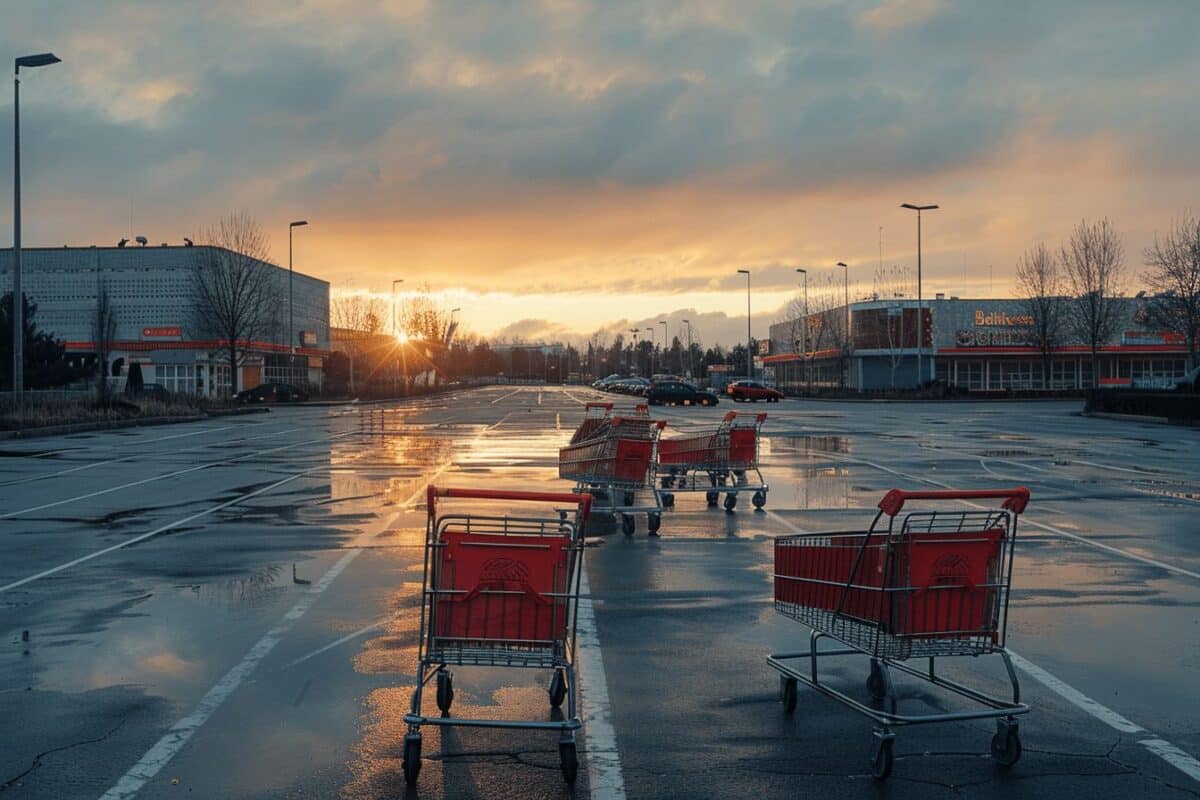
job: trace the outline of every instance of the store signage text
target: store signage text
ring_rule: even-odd
[[[1011,329],[997,329],[973,328],[971,329],[961,329],[956,332],[956,346],[961,347],[1003,347],[1024,346],[1030,343],[1029,331],[1021,328]]]
[[[1027,327],[1035,325],[1032,315],[1010,315],[1002,311],[986,312],[981,309],[976,309],[974,316],[974,325],[978,327],[1012,326]]]
[[[182,329],[178,326],[160,326],[158,327],[144,327],[142,330],[142,339],[177,339],[182,337]]]

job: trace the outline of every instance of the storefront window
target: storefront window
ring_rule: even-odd
[[[195,365],[178,365],[169,364],[155,366],[155,376],[154,381],[173,393],[194,393],[196,377]]]

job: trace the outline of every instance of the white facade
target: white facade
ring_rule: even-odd
[[[123,377],[131,363],[140,363],[145,383],[158,382],[170,391],[216,395],[229,391],[230,381],[228,362],[220,342],[199,330],[192,277],[199,259],[211,255],[204,246],[95,247],[22,248],[22,283],[25,296],[37,306],[36,325],[64,342],[70,352],[95,353],[94,328],[97,300],[102,287],[107,288],[116,318],[116,333],[106,374],[112,375],[114,361]],[[270,263],[279,299],[263,341],[245,343],[246,356],[239,368],[239,389],[274,380],[319,385],[329,346],[329,283],[297,272],[291,276],[297,370],[289,375],[288,308],[289,270]],[[0,293],[11,292],[13,251],[0,250]]]

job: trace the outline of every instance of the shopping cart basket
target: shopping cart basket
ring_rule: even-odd
[[[759,469],[758,449],[761,428],[767,414],[742,414],[729,410],[717,428],[660,440],[658,448],[657,474],[660,484],[658,491],[663,506],[674,506],[674,494],[678,492],[705,492],[708,506],[716,507],[721,493],[725,493],[724,508],[731,513],[736,507],[739,493],[752,492],[752,503],[758,510],[765,506],[769,487]]]
[[[667,423],[651,419],[646,406],[638,405],[632,415],[613,416],[611,403],[588,403],[585,407],[585,418],[569,444],[559,451],[559,477],[576,482],[575,491],[590,493],[594,499],[593,512],[610,514],[617,518],[625,534],[632,535],[636,527],[636,513],[646,513],[649,533],[656,534],[661,526],[662,505],[653,483],[652,470],[660,434]]]
[[[1029,710],[1021,701],[1018,679],[1004,647],[1017,521],[1029,501],[1028,488],[997,490],[888,492],[878,505],[879,509],[868,531],[804,534],[775,539],[774,601],[777,611],[811,627],[809,651],[769,655],[768,664],[781,673],[781,699],[788,714],[796,708],[798,680],[875,721],[871,763],[874,777],[883,780],[892,772],[894,727],[913,724],[997,718],[997,732],[991,742],[991,753],[1001,766],[1013,766],[1022,753],[1016,716]],[[1011,701],[942,677],[936,670],[937,657],[1000,655],[1011,685]],[[892,678],[893,669],[964,697],[978,708],[923,714],[900,714]],[[858,654],[870,657],[870,671],[866,686],[874,703],[870,705],[822,681],[818,666],[825,658]],[[917,510],[898,518],[908,501],[965,501],[972,510]],[[846,649],[818,650],[823,637],[843,643]],[[904,662],[912,658],[928,658],[928,669],[918,669]],[[983,508],[971,500],[1004,500],[998,508]]]
[[[578,767],[575,732],[581,725],[576,709],[575,626],[583,548],[582,532],[593,499],[587,493],[544,493],[428,487],[428,508],[417,681],[406,722],[402,767],[408,785],[416,784],[421,764],[421,725],[429,725],[558,730],[561,770],[568,784],[574,782]],[[548,699],[556,710],[567,700],[566,717],[550,721],[474,719],[450,716],[454,693],[451,665],[552,670]],[[438,514],[438,500],[444,498],[486,501],[559,504],[553,514],[531,515]],[[422,691],[431,680],[436,680],[436,700],[441,717],[422,715]]]

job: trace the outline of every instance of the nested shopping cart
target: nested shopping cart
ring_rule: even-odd
[[[567,446],[559,450],[559,477],[576,482],[575,491],[590,493],[594,499],[593,512],[614,515],[625,534],[632,535],[636,528],[636,514],[646,513],[649,533],[655,535],[661,526],[662,504],[653,484],[653,471],[658,443],[665,421],[651,419],[646,405],[638,405],[631,415],[612,415],[612,403],[586,403],[584,419]]]
[[[765,506],[769,488],[759,468],[759,444],[761,428],[768,415],[764,414],[743,414],[729,410],[717,427],[660,440],[658,448],[657,475],[659,482],[658,493],[663,506],[673,507],[676,492],[705,492],[708,507],[717,506],[721,493],[725,495],[724,508],[731,513],[736,507],[739,493],[752,493],[752,503],[758,510]]]
[[[408,785],[416,784],[421,764],[421,725],[538,729],[559,732],[560,768],[567,783],[574,783],[579,765],[574,734],[582,726],[576,708],[575,646],[577,608],[583,548],[583,529],[593,500],[587,493],[548,493],[428,487],[428,507],[417,681],[405,722],[409,729],[404,739],[402,767]],[[549,721],[480,719],[451,716],[454,692],[450,665],[552,670],[548,699],[555,710],[567,701],[567,713]],[[510,504],[553,504],[551,513],[438,513],[438,499],[458,499]],[[436,686],[436,703],[441,716],[422,714],[423,691],[432,680]]]
[[[875,724],[870,758],[873,775],[882,781],[892,772],[894,727],[917,724],[996,718],[997,730],[991,741],[991,755],[1003,766],[1013,766],[1022,753],[1016,716],[1027,712],[1005,642],[1017,520],[1029,501],[1028,488],[995,490],[888,492],[878,504],[879,510],[868,530],[784,536],[775,540],[774,590],[776,611],[811,627],[808,652],[771,654],[767,662],[781,674],[781,699],[789,715],[797,704],[797,682],[801,682],[869,717]],[[944,677],[935,668],[938,657],[1000,655],[1011,686],[1011,699],[996,696]],[[972,706],[965,710],[918,714],[899,712],[892,674],[895,670],[967,699]],[[818,669],[826,659],[852,655],[869,656],[868,702],[827,684]],[[940,510],[924,506],[900,516],[909,501],[961,501],[972,507],[968,510]],[[826,637],[847,647],[822,651],[818,645]],[[906,662],[915,658],[928,659],[927,668],[915,667]],[[1002,500],[998,507],[982,507],[975,500]]]

